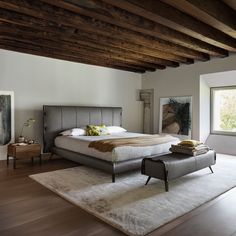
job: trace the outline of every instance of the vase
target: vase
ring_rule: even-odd
[[[25,141],[25,137],[23,136],[19,136],[18,138],[18,142],[21,143]]]

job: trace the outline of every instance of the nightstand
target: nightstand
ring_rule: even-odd
[[[13,157],[13,164],[14,170],[16,167],[16,160],[25,159],[26,159],[30,158],[32,162],[32,166],[34,163],[34,158],[37,157],[39,158],[40,164],[41,166],[41,145],[39,144],[28,144],[24,143],[22,144],[18,143],[8,144],[7,161],[7,165],[9,165],[9,157]]]

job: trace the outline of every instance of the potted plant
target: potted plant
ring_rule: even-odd
[[[32,126],[35,122],[36,120],[33,118],[28,118],[30,119],[26,120],[27,121],[23,123],[20,135],[18,139],[18,142],[24,142],[25,141],[25,137],[23,136],[23,132],[25,127],[32,127]]]

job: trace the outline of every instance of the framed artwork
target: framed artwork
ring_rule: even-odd
[[[0,91],[0,146],[4,146],[14,140],[14,94],[13,92],[5,91]]]
[[[160,98],[160,121],[159,128],[160,133],[166,133],[181,137],[182,138],[191,138],[192,116],[192,97],[190,96],[184,96],[182,97],[178,97]]]

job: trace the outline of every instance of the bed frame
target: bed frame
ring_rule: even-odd
[[[103,160],[90,156],[60,148],[54,146],[54,140],[59,133],[64,130],[77,127],[84,127],[90,124],[99,125],[103,124],[107,126],[115,125],[116,126],[122,126],[122,107],[101,107],[79,106],[53,106],[43,105],[43,122],[44,130],[43,135],[44,149],[44,153],[56,154],[62,157],[76,162],[81,164],[105,171],[112,175],[112,182],[115,182],[115,178],[116,174],[136,169],[141,169],[141,162],[144,157],[135,159],[117,162],[111,162]]]

